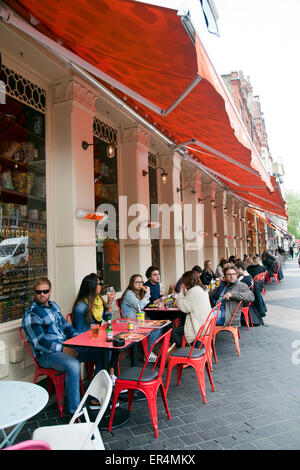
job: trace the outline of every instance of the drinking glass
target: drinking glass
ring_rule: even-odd
[[[97,324],[92,324],[90,325],[91,329],[92,337],[94,339],[98,337],[99,329],[99,325]]]

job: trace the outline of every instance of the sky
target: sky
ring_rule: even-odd
[[[218,24],[220,37],[207,32],[198,0],[149,0],[145,3],[152,3],[175,8],[188,6],[199,22],[199,36],[215,68],[219,75],[241,70],[245,77],[249,77],[253,90],[253,95],[259,95],[262,110],[264,114],[270,152],[274,161],[282,160],[285,170],[283,190],[295,190],[300,193],[300,153],[299,138],[300,132],[298,115],[300,111],[300,91],[298,85],[300,74],[299,48],[300,44],[300,0],[214,0],[219,15]]]

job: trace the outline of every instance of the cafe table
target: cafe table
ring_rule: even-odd
[[[32,383],[19,381],[0,381],[0,428],[3,438],[2,442],[0,444],[0,449],[7,445],[11,446],[15,440],[27,420],[40,412],[44,408],[48,401],[49,397],[48,392],[40,386]],[[9,428],[12,428],[7,435],[5,430]]]
[[[115,351],[120,353],[125,350],[132,348],[131,361],[131,367],[137,366],[137,343],[141,341],[146,336],[150,334],[155,328],[139,328],[129,332],[127,320],[118,319],[113,321],[112,322],[114,338],[117,334],[126,333],[130,333],[141,336],[133,341],[125,339],[125,345],[118,347],[114,346],[112,342],[107,342],[106,337],[106,325],[102,325],[99,329],[98,338],[92,338],[91,331],[87,331],[67,340],[62,344],[65,346],[79,348],[87,348],[100,351],[104,353],[102,356],[104,360],[104,368],[109,372],[109,352]],[[128,410],[118,407],[116,409],[112,428],[114,429],[123,426],[129,421],[130,417]],[[101,430],[107,430],[110,416],[109,406],[100,423],[99,428]]]
[[[143,310],[149,319],[154,320],[159,320],[163,319],[173,321],[175,326],[177,327],[179,323],[179,321],[184,322],[185,318],[186,315],[177,307],[161,307],[157,306],[151,307],[149,306],[143,309]]]

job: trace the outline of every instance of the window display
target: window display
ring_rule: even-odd
[[[109,143],[99,138],[94,137],[94,164],[95,186],[95,210],[100,210],[108,213],[108,219],[110,228],[113,232],[108,235],[108,224],[100,221],[96,224],[96,240],[97,246],[96,250],[97,258],[97,271],[103,283],[103,293],[106,293],[106,287],[113,286],[117,292],[121,289],[120,282],[120,259],[118,197],[117,160],[116,149],[115,147],[113,155],[108,150]]]
[[[45,152],[45,117],[43,113],[7,95],[6,102],[0,106],[0,273],[0,323],[17,319],[22,317],[28,305],[32,302],[33,290],[33,281],[38,277],[47,275],[46,205]]]

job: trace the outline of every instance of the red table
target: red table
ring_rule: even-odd
[[[174,322],[174,326],[177,327],[179,323],[179,319],[184,322],[185,318],[186,314],[185,314],[177,307],[171,307],[169,308],[165,307],[161,308],[157,307],[146,307],[148,308],[144,308],[144,311],[147,316],[152,320],[157,320],[164,319],[169,320]]]
[[[65,341],[62,345],[70,347],[98,349],[104,352],[104,367],[108,372],[109,368],[109,351],[116,351],[120,352],[129,348],[137,344],[142,338],[138,341],[125,341],[124,345],[120,347],[115,347],[112,342],[106,342],[106,325],[102,325],[99,329],[98,338],[92,338],[91,331],[87,331]],[[127,423],[130,417],[130,415],[128,411],[119,407],[116,411],[113,423],[113,429],[117,428]],[[120,332],[127,331],[128,333],[128,325],[127,320],[114,320],[112,323],[114,336]],[[100,430],[106,429],[107,431],[110,414],[109,406],[108,409],[101,421],[99,427]],[[133,367],[137,365],[137,347],[134,347],[131,355],[131,366]],[[155,328],[139,328],[131,332],[134,333],[147,333],[148,336]]]

